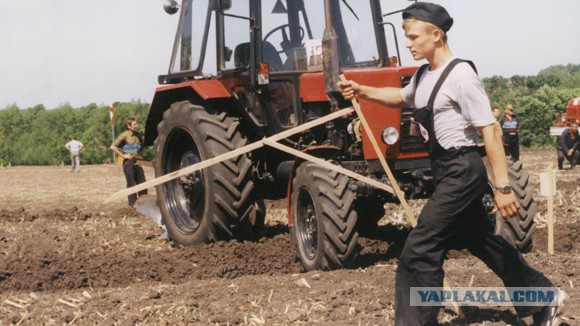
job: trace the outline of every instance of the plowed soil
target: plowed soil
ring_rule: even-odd
[[[193,247],[178,247],[160,237],[164,232],[148,218],[127,207],[124,200],[104,205],[103,200],[125,187],[121,167],[112,165],[82,166],[81,173],[70,173],[68,167],[0,167],[0,325],[378,325],[393,325],[394,281],[398,250],[406,231],[384,222],[374,238],[360,238],[363,252],[355,268],[328,272],[301,273],[290,243],[283,202],[268,202],[267,225],[258,241],[241,243],[236,241],[221,242]],[[570,296],[562,310],[562,325],[580,325],[580,259],[578,254],[580,227],[580,169],[557,171],[557,194],[555,198],[555,254],[547,253],[547,199],[540,196],[539,173],[545,171],[549,162],[556,163],[555,151],[546,149],[523,151],[522,160],[530,175],[539,209],[533,251],[525,255],[530,264],[547,275]],[[482,263],[464,252],[453,251],[444,265],[450,286],[501,286],[500,280]],[[442,309],[439,318],[443,325],[530,325],[530,317],[520,321],[511,307],[483,308],[463,308],[466,318],[461,320],[449,309]],[[385,221],[391,220],[401,209],[390,204]],[[412,207],[419,213],[422,204],[416,201]],[[149,179],[153,178],[152,171],[146,170]]]

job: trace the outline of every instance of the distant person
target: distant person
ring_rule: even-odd
[[[70,140],[69,142],[65,144],[65,148],[70,152],[71,164],[71,171],[69,172],[80,172],[80,152],[84,146],[79,140],[78,142],[76,135],[72,135]]]
[[[129,188],[146,181],[143,168],[137,164],[137,160],[142,158],[143,156],[142,136],[137,131],[138,124],[135,118],[127,118],[124,123],[127,130],[119,135],[112,144],[110,148],[114,153],[123,158],[123,169],[125,176],[128,189]],[[133,207],[138,197],[142,195],[147,194],[147,190],[143,190],[135,194],[128,195],[128,206]]]
[[[502,128],[503,136],[503,142],[506,146],[505,147],[505,152],[506,156],[510,155],[514,162],[519,160],[519,122],[516,116],[513,112],[513,107],[511,104],[507,104],[505,107],[504,117],[500,120],[500,124]]]
[[[570,123],[569,128],[565,129],[562,133],[558,138],[557,144],[558,166],[559,170],[563,170],[563,165],[564,159],[568,160],[571,165],[572,170],[576,164],[580,162],[580,139],[578,129],[578,123],[574,121]]]
[[[498,107],[497,106],[493,106],[495,107],[492,107],[492,113],[495,120],[497,134],[498,134],[500,139],[503,139],[503,134],[501,126],[499,122],[500,116],[500,111]]]

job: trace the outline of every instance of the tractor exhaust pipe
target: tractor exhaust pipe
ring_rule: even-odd
[[[338,80],[339,82],[340,68],[338,58],[338,38],[333,27],[330,0],[325,0],[324,4],[325,14],[325,27],[322,42],[323,64],[323,69],[325,86],[325,90],[330,102],[332,111],[336,111],[338,108],[338,101],[339,91],[337,86]]]

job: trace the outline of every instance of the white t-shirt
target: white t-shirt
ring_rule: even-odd
[[[69,148],[71,153],[74,154],[78,154],[83,145],[80,141],[74,140],[72,140],[66,144],[65,147]]]
[[[476,127],[482,127],[495,123],[489,100],[485,92],[482,81],[468,63],[463,62],[455,66],[441,87],[435,99],[433,109],[435,134],[438,142],[443,148],[448,149],[452,147],[475,146],[478,142]],[[401,98],[409,107],[420,108],[426,106],[434,86],[449,62],[443,66],[433,71],[424,70],[416,90],[415,74],[409,84],[400,91]]]

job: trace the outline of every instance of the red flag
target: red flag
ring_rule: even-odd
[[[114,120],[114,109],[112,103],[109,108],[109,112],[110,122],[111,125],[114,125],[115,121]]]

